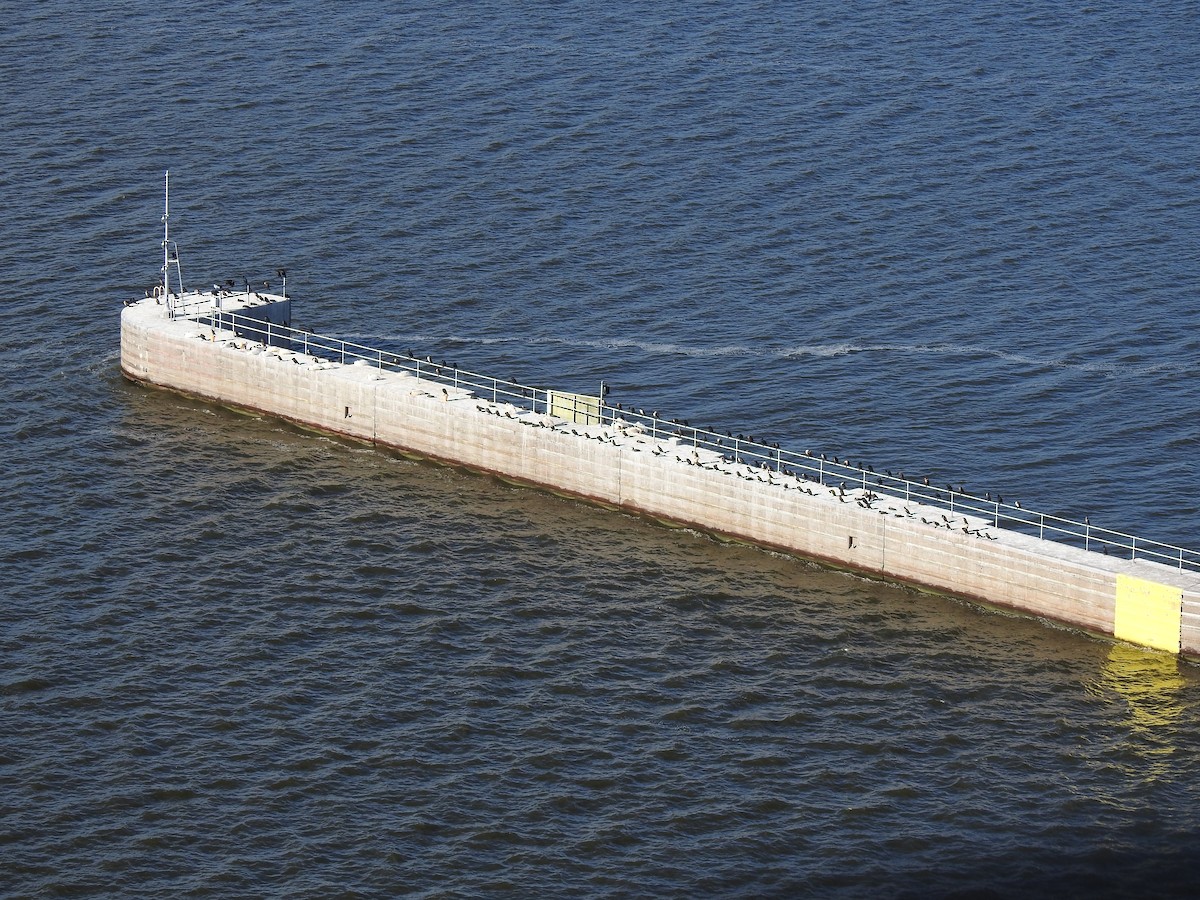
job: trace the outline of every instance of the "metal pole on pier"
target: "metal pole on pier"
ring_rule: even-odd
[[[162,217],[164,228],[163,246],[164,262],[162,269],[162,286],[163,292],[169,306],[172,306],[172,292],[170,284],[170,267],[174,262],[177,278],[178,292],[181,296],[184,291],[178,251],[177,247],[173,245],[169,237],[169,170],[166,170],[164,176],[164,213]]]
[[[164,179],[164,212],[162,219],[164,226],[164,237],[162,242],[164,253],[164,264],[162,270],[164,291],[169,293],[169,173],[166,169]]]

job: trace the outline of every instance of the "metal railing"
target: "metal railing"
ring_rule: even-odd
[[[973,515],[999,528],[1102,553],[1156,561],[1185,570],[1200,571],[1200,551],[1142,538],[1128,533],[1046,513],[948,486],[934,486],[927,479],[915,480],[821,455],[790,451],[750,437],[690,426],[687,422],[663,418],[657,414],[606,403],[603,397],[591,398],[586,410],[586,421],[603,426],[620,422],[637,427],[653,440],[673,440],[683,446],[715,452],[727,460],[792,476],[825,487],[863,490],[904,503],[920,504],[946,510],[952,515]],[[454,365],[388,351],[287,326],[277,325],[238,313],[213,310],[211,306],[204,313],[179,313],[175,316],[259,339],[265,344],[278,346],[283,342],[304,355],[344,364],[363,362],[384,371],[404,372],[498,403],[507,403],[531,412],[549,415],[557,392],[561,409],[561,392],[472,372]]]

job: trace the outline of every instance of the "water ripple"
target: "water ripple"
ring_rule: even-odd
[[[180,19],[142,2],[100,5],[81,27],[75,7],[52,1],[14,12],[0,42],[6,265],[0,273],[0,376],[6,389],[0,546],[7,598],[0,608],[0,893],[28,895],[568,894],[1071,895],[1185,894],[1195,882],[1197,677],[1175,660],[730,544],[128,385],[116,373],[118,303],[155,283],[162,169],[172,168],[172,226],[190,285],[287,268],[300,322],[350,338],[455,360],[467,368],[590,392],[605,379],[615,400],[911,472],[925,472],[1194,546],[1195,353],[1197,32],[1189,9],[1159,4],[1140,9],[844,5],[679,7],[625,1],[608,7],[281,5],[198,2]]]

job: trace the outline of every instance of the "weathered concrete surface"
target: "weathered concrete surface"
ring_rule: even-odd
[[[404,450],[882,577],[1051,619],[1100,634],[1114,635],[1118,575],[1132,576],[1180,594],[1179,623],[1168,622],[1166,643],[1149,643],[1194,656],[1200,655],[1200,575],[1147,561],[1119,559],[989,526],[989,522],[887,497],[864,506],[861,491],[824,487],[782,474],[737,464],[712,452],[670,440],[655,439],[635,427],[580,425],[481,398],[430,381],[364,364],[344,365],[261,344],[187,320],[170,321],[164,307],[148,299],[125,308],[122,318],[122,370],[129,378],[237,407],[255,410],[351,438]]]

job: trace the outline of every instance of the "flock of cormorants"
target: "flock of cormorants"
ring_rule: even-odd
[[[616,422],[612,428],[577,428],[573,423],[534,413],[509,404],[479,402],[475,406],[480,412],[514,420],[529,427],[543,428],[618,446],[627,446],[636,453],[645,450],[638,444],[650,444],[651,455],[660,456],[673,455],[676,461],[707,470],[800,492],[814,497],[826,493],[844,503],[853,502],[860,507],[900,518],[917,518],[932,527],[954,530],[982,539],[997,540],[996,536],[980,523],[974,526],[969,518],[963,515],[951,516],[942,513],[940,517],[918,516],[910,506],[895,499],[891,505],[886,502],[892,498],[867,488],[849,488],[845,481],[833,486],[826,485],[810,474],[794,472],[785,467],[773,468],[765,461],[757,466],[732,461],[709,450],[704,457],[698,449],[681,453],[679,446],[669,446],[658,440],[645,441],[640,438],[647,434],[641,425]]]

